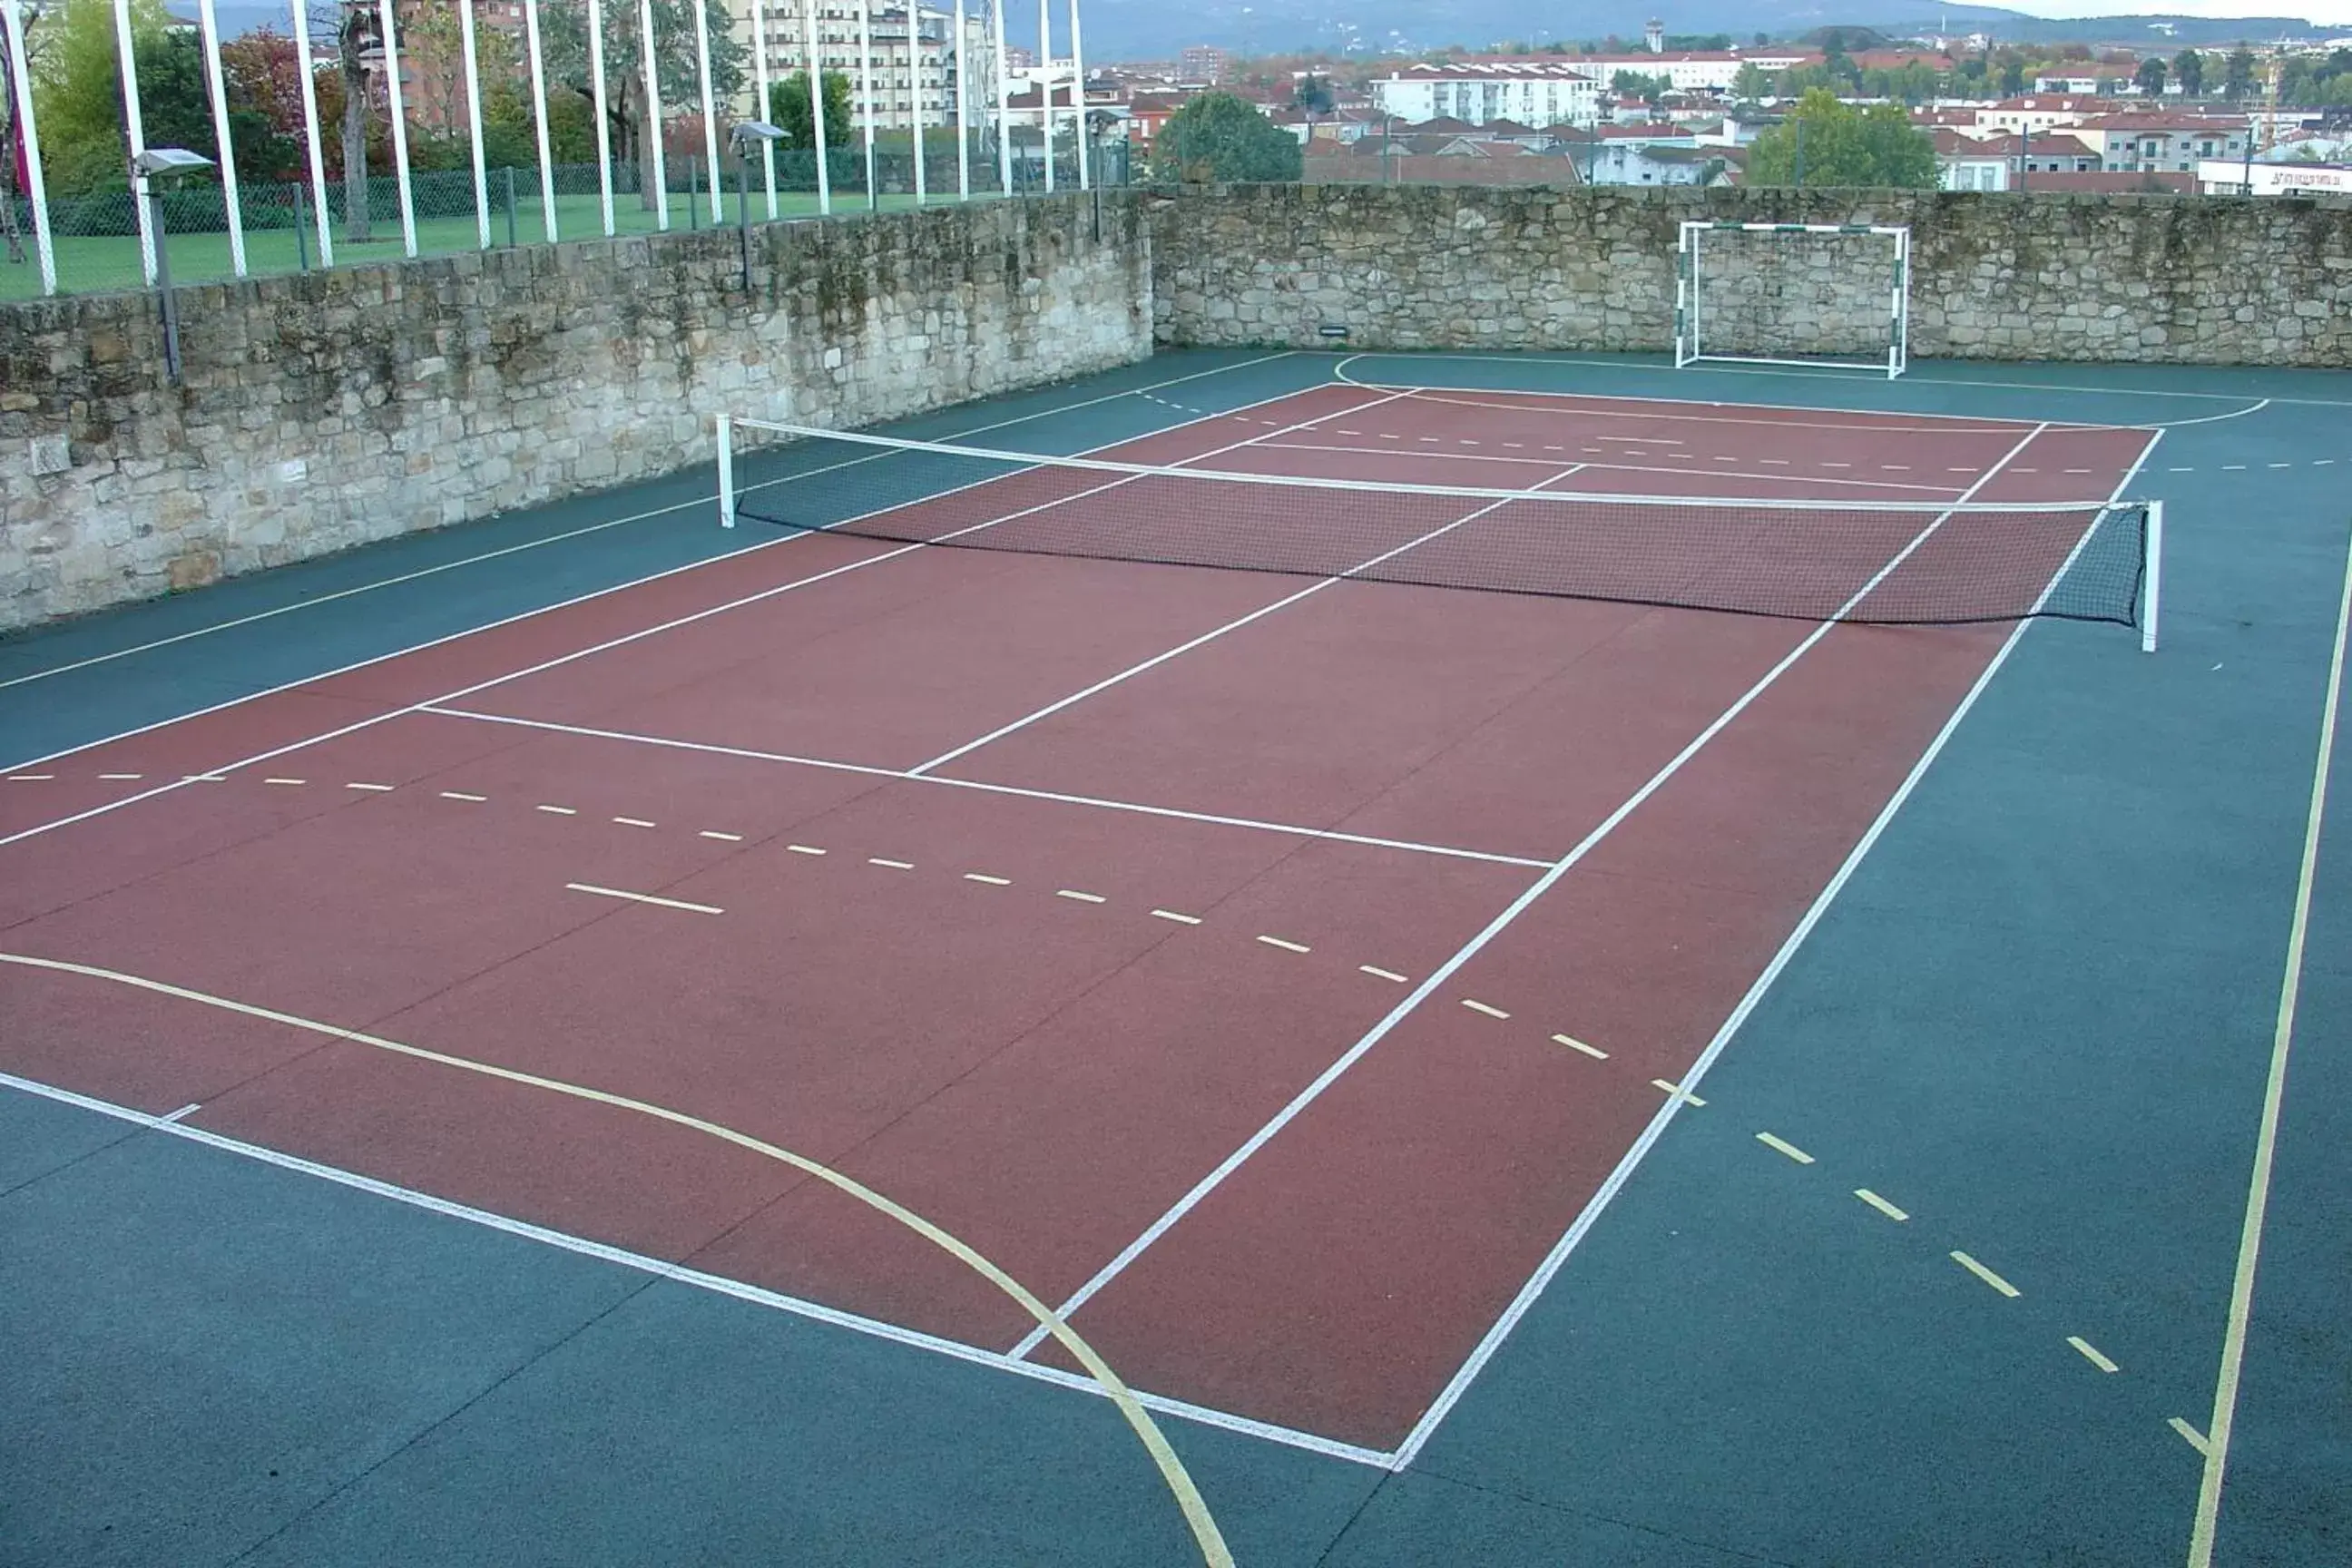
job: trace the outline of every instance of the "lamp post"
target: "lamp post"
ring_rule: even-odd
[[[739,213],[744,289],[747,297],[751,291],[751,206],[749,199],[749,155],[753,143],[770,148],[784,135],[780,127],[763,121],[748,121],[734,124],[730,132],[730,142],[738,159],[739,172]]]
[[[154,177],[179,175],[215,166],[213,160],[180,148],[147,148],[131,159],[131,169],[136,197],[150,214],[156,248],[156,279],[164,338],[166,373],[170,384],[181,385],[182,374],[176,312],[168,265],[163,205],[152,184]]]

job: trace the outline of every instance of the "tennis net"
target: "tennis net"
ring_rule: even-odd
[[[722,416],[719,443],[721,520],[904,543],[1596,600],[1824,621],[1889,625],[1968,624],[2045,616],[2144,626],[2154,530],[2147,503],[2122,501],[1999,503],[1669,497],[1394,483],[1037,455]],[[1226,462],[1285,460],[1280,447],[1223,453]]]

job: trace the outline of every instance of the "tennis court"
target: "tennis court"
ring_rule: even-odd
[[[30,759],[0,789],[9,1082],[249,1166],[537,1258],[657,1281],[795,1342],[835,1381],[770,1368],[743,1422],[715,1419],[684,1486],[698,1532],[648,1535],[642,1551],[686,1561],[2174,1561],[2189,1542],[2262,1063],[2196,1055],[2196,1038],[2267,1035],[2344,544],[2318,465],[2264,474],[2298,533],[2270,556],[2176,542],[2225,510],[2168,458],[2258,427],[2183,426],[2144,386],[1864,381],[1572,363],[1273,356],[953,440],[827,435],[737,421],[724,501],[691,503],[631,528],[684,560],[572,597],[520,579],[427,637]],[[505,1442],[442,1433],[293,1514],[253,1561],[364,1558],[364,1539],[436,1487],[383,1481],[450,1443],[493,1489],[541,1488],[570,1500],[493,1508],[502,1552],[596,1556],[591,1478],[630,1466],[579,1410]],[[2217,605],[2259,590],[2312,601],[2292,650],[2263,651],[2231,697],[2180,694],[2231,617]],[[2104,768],[2183,761],[2128,808],[2177,825],[2195,852],[2098,861],[2118,803]],[[863,1487],[955,1500],[956,1520],[898,1537]],[[803,1483],[803,1451],[877,1419],[850,1447],[875,1478]],[[2168,943],[2130,953],[2129,912],[2153,891],[2189,900]],[[305,616],[222,634],[262,661],[299,647]],[[2148,577],[2158,500],[2175,517],[2162,632]],[[2136,1239],[2201,1262],[2151,1300]],[[137,629],[100,658],[58,678],[131,683]],[[1824,1394],[1844,1432],[1774,1409],[1793,1385]],[[2261,437],[2319,427],[2341,409],[2279,403]],[[2185,815],[2263,771],[2225,822]],[[18,679],[99,657],[37,647]],[[1799,1303],[1789,1289],[1859,1291],[1868,1305]]]

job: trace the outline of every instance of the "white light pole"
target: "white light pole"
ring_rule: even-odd
[[[459,16],[462,57],[467,89],[467,114],[471,168],[478,222],[478,248],[487,250],[492,246],[480,102],[480,86],[475,26],[475,0],[460,0]]]
[[[906,5],[913,153],[914,157],[913,181],[916,206],[923,205],[927,197],[925,131],[922,99],[926,88],[919,17],[919,0],[908,0]]]
[[[548,116],[548,105],[540,29],[540,0],[525,0],[524,9],[529,69],[533,99],[537,154],[541,191],[544,239],[551,244],[559,239]],[[478,82],[473,90],[478,93]]]
[[[1050,0],[1039,0],[1039,51],[1038,79],[1041,100],[1040,116],[1045,193],[1050,195],[1055,190],[1052,112],[1053,61],[1050,38]]]
[[[380,0],[378,7],[399,204],[402,216],[404,256],[413,259],[419,254],[416,232],[400,66],[397,54],[393,0]]]
[[[199,24],[209,90],[231,254],[233,275],[241,279],[247,275],[245,239],[219,47],[219,36],[215,0],[199,0]]]
[[[866,183],[869,199],[869,210],[878,210],[879,194],[877,173],[875,80],[871,21],[871,0],[857,0],[861,112]]]
[[[308,159],[312,186],[314,219],[322,268],[333,266],[332,245],[315,87],[315,69],[308,26],[306,0],[289,0],[297,46]]]

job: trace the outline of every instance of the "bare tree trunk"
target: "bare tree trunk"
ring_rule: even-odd
[[[369,73],[362,53],[374,37],[364,5],[347,5],[338,33],[340,65],[345,97],[341,135],[344,164],[345,239],[363,243],[372,240],[366,146],[369,115]]]
[[[614,111],[620,133],[622,156],[625,159],[633,156],[638,171],[638,191],[640,210],[652,211],[656,206],[653,162],[653,143],[646,133],[650,105],[646,101],[641,79],[633,72],[622,75],[618,100]]]

